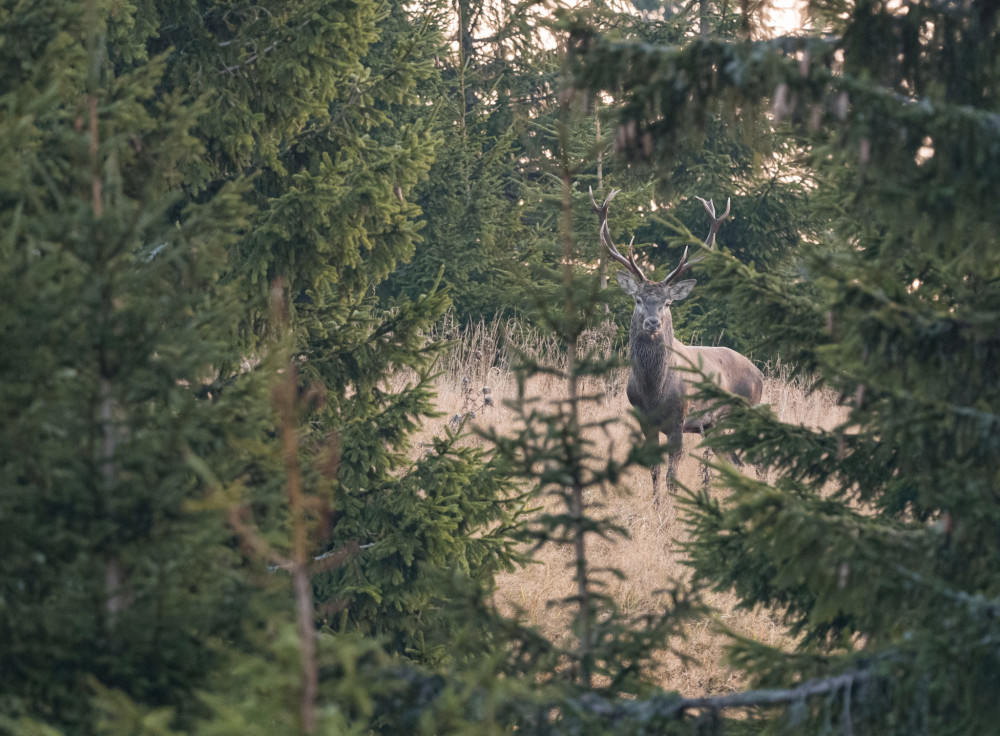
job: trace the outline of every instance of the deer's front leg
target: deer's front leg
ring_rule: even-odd
[[[659,506],[659,482],[661,463],[657,463],[651,467],[651,474],[653,494],[653,501],[655,506]]]
[[[683,442],[683,437],[682,426],[678,425],[677,427],[669,432],[666,445],[666,449],[669,455],[667,479],[666,483],[667,487],[667,492],[672,495],[676,490],[676,485],[675,481],[677,473],[677,469],[682,452]]]
[[[660,431],[655,425],[640,421],[640,428],[645,438],[647,446],[654,447],[658,444]],[[654,504],[659,506],[659,490],[660,468],[661,464],[658,462],[650,467],[651,472],[652,490]]]

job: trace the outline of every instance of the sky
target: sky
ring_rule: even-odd
[[[800,0],[770,0],[768,14],[768,21],[773,30],[773,35],[779,36],[800,29],[802,25],[802,10],[805,4]]]

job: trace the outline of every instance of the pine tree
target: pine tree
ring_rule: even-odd
[[[810,5],[818,35],[739,44],[703,39],[673,48],[639,47],[578,35],[590,81],[631,88],[636,125],[673,139],[697,134],[701,113],[721,98],[735,111],[764,102],[809,144],[809,161],[822,188],[812,203],[828,224],[817,244],[804,250],[798,283],[768,277],[721,257],[711,259],[715,277],[767,331],[772,344],[843,397],[847,419],[829,431],[781,425],[767,409],[738,411],[717,448],[741,447],[775,472],[771,486],[725,470],[732,496],[723,502],[694,497],[690,516],[697,536],[691,550],[697,576],[721,589],[734,588],[747,607],[766,603],[782,613],[801,643],[794,653],[772,651],[751,642],[738,642],[733,655],[766,689],[659,710],[679,717],[685,709],[756,707],[761,729],[780,732],[955,733],[990,732],[996,719],[995,512],[997,413],[997,224],[992,199],[997,173],[997,16],[992,3],[955,4],[860,2]]]
[[[418,209],[406,200],[441,142],[429,126],[433,111],[417,93],[418,81],[430,78],[439,30],[401,4],[333,2],[235,7],[67,4],[58,11],[4,7],[5,66],[3,134],[9,175],[3,185],[4,287],[11,296],[3,315],[4,540],[12,546],[2,565],[3,697],[6,713],[54,723],[74,732],[92,732],[100,718],[110,730],[189,728],[245,733],[247,724],[270,721],[310,731],[314,722],[296,704],[311,691],[328,726],[375,723],[375,700],[394,691],[386,650],[428,663],[476,653],[445,649],[456,626],[423,624],[454,595],[487,596],[493,571],[515,559],[507,529],[513,522],[507,483],[494,463],[445,432],[421,461],[409,461],[409,436],[420,423],[434,419],[428,381],[438,347],[427,345],[426,333],[448,305],[435,290],[387,311],[372,297],[373,289],[415,247]],[[325,506],[306,551],[340,563],[313,576],[316,625],[329,624],[316,649],[318,681],[310,685],[303,632],[290,625],[297,609],[282,570],[269,571],[258,538],[280,552],[300,514],[287,491],[293,473],[284,449],[294,435],[303,488]],[[299,378],[292,431],[262,390],[291,369],[275,360],[286,350]],[[271,318],[268,297],[284,288],[287,322]],[[398,391],[385,382],[404,369],[416,378]],[[257,591],[248,572],[264,575],[270,583]],[[27,721],[8,720],[3,729],[31,729]],[[274,696],[258,701],[255,687],[266,687]]]
[[[509,458],[518,477],[530,485],[532,499],[549,499],[543,510],[526,522],[524,532],[536,549],[546,545],[563,546],[570,551],[569,571],[576,585],[575,593],[559,603],[574,610],[572,636],[568,643],[546,641],[533,632],[511,627],[509,649],[521,656],[519,676],[539,681],[534,699],[516,692],[506,701],[512,727],[536,733],[579,733],[602,727],[602,716],[590,712],[590,703],[647,695],[658,690],[648,674],[654,653],[667,647],[696,606],[682,591],[674,591],[674,605],[660,615],[633,620],[604,592],[609,578],[620,574],[619,570],[595,568],[587,553],[594,538],[622,538],[627,532],[604,512],[603,500],[630,467],[660,462],[659,453],[636,439],[626,460],[620,461],[597,439],[613,420],[585,421],[585,407],[603,399],[600,394],[586,392],[584,378],[609,371],[618,360],[588,353],[580,336],[602,311],[598,274],[581,263],[578,253],[586,248],[575,237],[577,211],[590,208],[589,197],[578,192],[573,184],[593,163],[578,157],[573,134],[581,128],[572,124],[584,100],[562,93],[554,147],[561,192],[558,220],[562,270],[559,283],[550,285],[539,313],[544,324],[568,347],[565,367],[548,366],[524,356],[519,372],[522,392],[508,407],[517,413],[521,430],[510,436],[487,434],[502,456]],[[566,399],[550,403],[525,396],[524,381],[537,374],[554,374],[566,380]],[[589,212],[584,220],[591,225],[593,216]]]
[[[658,124],[642,125],[637,119],[639,101],[647,99],[643,94],[631,95],[628,82],[604,89],[601,94],[614,101],[606,107],[604,126],[613,149],[610,168],[619,172],[615,185],[628,193],[635,187],[651,187],[651,195],[638,202],[645,212],[633,233],[638,243],[649,243],[648,258],[658,265],[671,268],[704,225],[704,211],[696,196],[720,202],[732,200],[733,214],[720,238],[721,246],[764,273],[779,272],[794,266],[794,257],[801,239],[815,240],[815,223],[809,208],[811,174],[804,166],[799,140],[778,134],[760,115],[766,104],[745,102],[737,113],[722,93],[715,99],[708,96],[686,135],[661,134]],[[758,37],[763,33],[758,12],[706,1],[678,7],[657,3],[633,3],[636,9],[611,15],[612,20],[598,23],[586,17],[588,33],[602,33],[622,44],[682,47],[700,38],[736,42]],[[761,329],[730,301],[728,289],[713,289],[708,271],[697,275],[701,287],[676,308],[677,338],[688,344],[724,344],[764,360],[775,357],[760,348]]]
[[[426,180],[413,193],[423,212],[426,226],[412,260],[397,271],[383,287],[385,294],[406,294],[413,298],[440,282],[452,298],[454,312],[460,321],[491,319],[498,314],[533,313],[519,275],[523,262],[531,259],[534,234],[523,216],[523,199],[529,180],[537,174],[530,144],[534,126],[532,119],[551,102],[556,56],[540,40],[540,26],[531,21],[539,12],[528,3],[502,4],[466,0],[448,4],[442,25],[452,33],[438,54],[439,79],[426,92],[437,104],[437,126],[446,143],[440,148]]]
[[[509,520],[501,499],[507,487],[482,455],[445,438],[417,463],[409,461],[410,435],[433,416],[429,379],[438,347],[427,347],[425,336],[449,303],[432,281],[423,291],[386,309],[374,295],[380,283],[415,251],[420,225],[413,192],[445,140],[434,128],[436,111],[426,90],[436,88],[434,57],[442,45],[439,8],[334,0],[200,11],[195,4],[140,9],[135,23],[121,30],[120,49],[137,38],[149,54],[169,46],[165,88],[228,101],[202,118],[196,131],[209,153],[201,168],[189,170],[183,184],[192,200],[240,176],[253,179],[251,220],[228,255],[227,274],[252,309],[242,324],[245,354],[266,356],[277,333],[267,304],[272,285],[279,281],[288,292],[288,318],[303,392],[324,396],[300,416],[303,462],[335,445],[340,459],[335,483],[326,485],[334,511],[326,537],[318,542],[315,554],[360,550],[340,567],[316,576],[317,621],[339,630],[384,635],[392,651],[432,659],[445,643],[418,630],[421,612],[440,602],[430,575],[458,568],[477,581],[510,557],[502,532]],[[248,461],[247,501],[264,533],[282,533],[285,522],[284,470],[279,454],[268,450],[273,437],[262,439],[255,459]],[[395,391],[384,380],[405,369],[416,373],[413,383]],[[499,522],[495,535],[480,535],[482,526]]]
[[[75,733],[93,733],[92,688],[102,682],[145,704],[175,707],[182,722],[193,715],[193,690],[204,686],[218,658],[206,641],[242,638],[240,614],[249,593],[226,543],[230,535],[221,515],[186,511],[202,490],[187,460],[199,456],[224,473],[233,469],[233,444],[259,424],[244,402],[257,393],[253,380],[243,381],[225,400],[208,401],[202,391],[218,364],[228,361],[241,309],[232,289],[220,283],[226,249],[248,217],[238,187],[229,184],[199,203],[183,203],[175,188],[183,169],[197,162],[203,148],[190,131],[205,107],[172,95],[156,96],[165,66],[159,57],[117,75],[106,65],[103,19],[95,3],[61,3],[59,9],[5,5],[0,31],[4,77],[0,85],[0,122],[5,174],[0,190],[2,233],[0,277],[5,302],[0,321],[0,410],[3,414],[0,469],[0,529],[4,550],[0,564],[0,690],[5,733],[22,717],[48,721]]]

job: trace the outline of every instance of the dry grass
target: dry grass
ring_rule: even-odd
[[[589,500],[628,531],[629,539],[591,540],[587,558],[594,567],[616,567],[625,574],[624,579],[607,579],[609,591],[625,614],[637,615],[661,611],[669,600],[659,591],[689,576],[677,544],[687,537],[672,498],[658,508],[653,505],[649,471],[636,469],[613,492],[592,495]],[[518,414],[503,406],[503,399],[515,397],[517,389],[511,369],[511,351],[504,348],[501,325],[482,324],[463,331],[447,326],[445,335],[456,340],[437,383],[438,405],[445,417],[424,429],[428,436],[441,432],[443,424],[474,409],[476,423],[510,434],[518,428]],[[726,638],[719,631],[719,623],[746,637],[781,647],[791,642],[777,617],[764,610],[749,612],[735,609],[736,600],[733,594],[711,594],[707,600],[716,614],[686,626],[686,640],[676,648],[699,661],[696,665],[684,664],[678,657],[665,653],[658,657],[656,675],[664,688],[691,695],[731,692],[741,685],[740,675],[724,665]],[[571,610],[551,603],[574,594],[570,550],[548,545],[536,554],[537,565],[499,576],[497,602],[502,611],[520,614],[555,641],[570,636]],[[829,392],[808,393],[803,384],[787,380],[787,372],[777,366],[768,371],[763,398],[785,422],[830,428],[844,415]],[[627,369],[608,379],[587,379],[581,392],[601,395],[604,399],[583,405],[583,422],[609,417],[622,418],[605,434],[591,438],[597,447],[622,456],[636,429],[624,391]],[[519,349],[551,365],[563,365],[566,359],[553,340],[508,322],[507,337]],[[566,382],[554,376],[539,376],[528,383],[527,394],[557,402],[567,396]],[[689,487],[698,487],[703,465],[688,453],[679,464],[679,480]],[[611,333],[599,331],[586,336],[587,347],[605,355],[611,350]],[[687,435],[684,449],[689,453],[696,450],[698,439]],[[493,406],[483,406],[483,388],[488,387]],[[726,494],[725,489],[712,488],[712,495]]]

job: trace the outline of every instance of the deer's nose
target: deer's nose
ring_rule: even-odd
[[[644,329],[650,332],[654,332],[658,331],[661,325],[660,319],[656,317],[649,317],[644,320],[643,325]]]

